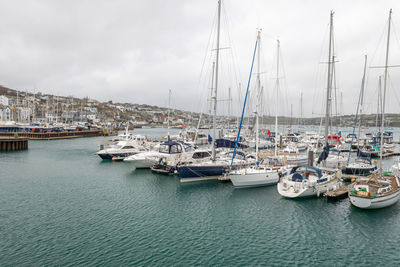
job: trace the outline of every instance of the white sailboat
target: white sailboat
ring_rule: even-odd
[[[355,175],[362,176],[368,176],[372,174],[372,172],[376,170],[376,165],[372,164],[371,160],[366,158],[358,157],[354,162],[350,163],[351,149],[349,151],[346,167],[341,171],[345,174]],[[359,97],[359,101],[357,107],[355,123],[353,129],[353,133],[348,135],[351,139],[349,143],[350,143],[350,149],[353,145],[354,139],[357,135],[354,133],[358,115],[359,112],[360,119],[358,123],[358,137],[362,136],[361,135],[361,117],[363,109],[364,92],[365,86],[366,71],[367,61],[367,55],[365,55],[365,59],[363,76],[362,80],[360,93]],[[360,138],[356,139],[357,143],[357,149],[360,149]],[[359,155],[361,153],[356,153]]]
[[[400,183],[399,178],[396,174],[383,172],[383,165],[382,158],[383,148],[382,150],[383,142],[383,134],[381,134],[380,149],[380,171],[372,174],[367,181],[358,181],[352,184],[349,188],[349,193],[350,203],[358,208],[367,209],[375,209],[387,207],[396,203],[397,203],[400,197]],[[387,84],[390,35],[392,10],[390,10],[389,14],[387,39],[385,64],[384,69],[384,85],[383,90],[382,113],[382,132],[384,129],[384,124],[385,104]]]
[[[255,113],[256,117],[255,145],[256,149],[256,165],[239,169],[233,170],[229,173],[230,180],[235,188],[254,187],[260,186],[273,185],[277,183],[279,179],[279,175],[278,174],[279,168],[275,167],[265,166],[260,165],[258,161],[259,141],[259,109],[260,97],[257,97],[257,102],[256,109]],[[261,31],[259,30],[257,34],[257,44],[258,48],[257,53],[258,68],[257,77],[257,88],[258,96],[260,96],[261,89],[260,72],[260,61]]]
[[[318,196],[322,193],[333,190],[341,186],[340,177],[341,179],[341,170],[335,172],[329,171],[324,172],[320,169],[312,166],[304,166],[296,166],[289,172],[283,175],[277,186],[279,194],[285,197],[292,198],[311,196]],[[326,146],[323,153],[327,156],[328,144],[328,138],[329,116],[330,110],[329,106],[330,90],[332,81],[331,76],[331,65],[333,61],[332,52],[333,19],[333,12],[330,13],[330,19],[329,53],[328,60],[328,82],[326,100],[325,138],[325,144]],[[326,156],[323,160],[327,158]]]
[[[278,192],[280,195],[289,198],[295,198],[313,196],[319,196],[324,193],[330,191],[337,189],[341,186],[340,180],[341,176],[341,172],[324,172],[320,169],[315,167],[309,166],[304,165],[295,167],[281,178],[277,186]]]

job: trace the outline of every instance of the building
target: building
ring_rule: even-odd
[[[7,97],[3,95],[1,96],[0,97],[0,105],[2,105],[6,107],[9,105],[9,101],[8,97]]]
[[[9,107],[7,107],[0,105],[0,121],[10,121],[11,119],[11,112]]]

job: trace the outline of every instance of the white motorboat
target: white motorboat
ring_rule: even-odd
[[[124,159],[124,161],[132,163],[136,169],[142,169],[149,168],[157,162],[157,161],[156,157],[160,155],[161,154],[157,151],[157,147],[156,146],[155,150],[140,153],[133,155],[132,155]]]
[[[130,162],[137,168],[150,168],[161,160],[159,159],[162,158],[166,163],[175,162],[179,160],[184,160],[188,157],[192,156],[193,151],[194,151],[192,146],[188,144],[182,142],[178,142],[170,141],[171,142],[166,142],[156,145],[152,150],[130,156],[124,159],[124,161]]]
[[[319,196],[326,192],[334,190],[340,187],[341,185],[340,179],[341,175],[341,171],[333,172],[327,172],[323,173],[320,169],[310,166],[303,165],[305,166],[299,166],[292,168],[292,170],[284,175],[280,180],[277,187],[279,194],[285,197],[290,198],[295,198],[313,196]]]
[[[116,159],[121,160],[129,156],[139,153],[147,151],[147,149],[145,145],[145,143],[139,142],[134,138],[131,139],[119,141],[115,144],[112,144],[110,147],[102,149],[96,153],[99,156],[104,160],[109,160]]]

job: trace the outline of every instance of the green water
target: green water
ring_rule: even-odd
[[[104,162],[95,154],[103,138],[86,138],[71,140],[47,141],[30,141],[28,151],[0,153],[0,266],[124,266],[128,265],[145,266],[237,266],[285,266],[289,265],[318,266],[395,266],[400,264],[400,203],[382,210],[366,211],[352,207],[347,199],[337,202],[328,202],[322,198],[295,200],[281,198],[274,186],[262,188],[235,190],[230,183],[209,182],[181,185],[177,177],[156,175],[147,170],[134,171],[128,162]]]

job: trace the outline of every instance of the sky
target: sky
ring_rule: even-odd
[[[74,0],[64,1],[42,0],[8,1],[0,0],[0,84],[15,89],[79,97],[88,97],[103,101],[123,102],[164,106],[168,106],[168,90],[172,89],[172,107],[184,110],[207,112],[210,87],[212,63],[215,59],[215,31],[217,0],[154,1],[138,0]],[[301,108],[304,117],[318,116],[323,113],[326,76],[329,16],[331,10],[335,11],[334,20],[336,85],[338,113],[349,114],[355,113],[363,73],[364,55],[368,53],[368,66],[384,66],[385,46],[389,9],[393,8],[392,34],[390,48],[390,65],[400,64],[400,4],[398,0],[388,1],[356,0],[352,1],[306,0],[298,1],[224,0],[222,6],[220,56],[218,95],[219,100],[218,114],[239,114],[243,104],[238,94],[244,95],[249,75],[257,29],[261,29],[262,45],[260,71],[264,95],[263,100],[264,113],[273,115],[277,107],[279,115],[289,115],[291,105],[293,116],[299,116]],[[378,76],[383,74],[383,68],[368,68],[364,113],[376,112]],[[390,68],[390,78],[388,83],[386,111],[397,113],[400,102],[400,68]],[[275,93],[276,71],[276,39],[280,39],[280,90],[277,98]],[[254,92],[255,79],[253,74],[249,91]],[[232,102],[229,108],[228,95],[231,87]],[[302,106],[300,99],[301,92],[303,96]],[[258,73],[257,63],[254,70]]]

